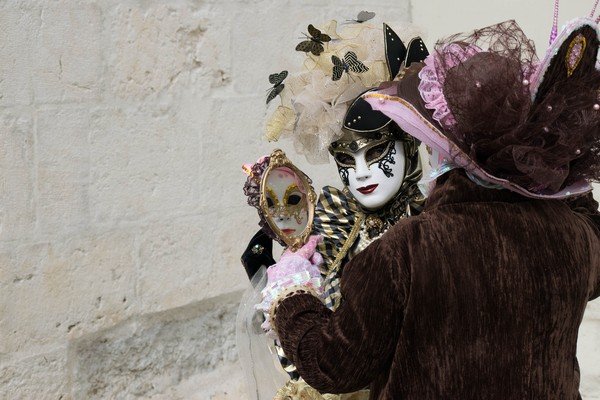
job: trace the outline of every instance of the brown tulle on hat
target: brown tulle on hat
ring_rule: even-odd
[[[389,116],[404,130],[424,142],[459,167],[464,168],[477,179],[497,187],[503,187],[533,198],[564,198],[589,192],[591,188],[587,181],[600,181],[600,72],[596,69],[600,32],[595,21],[589,18],[579,18],[568,23],[551,45],[542,63],[536,59],[534,46],[513,20],[475,31],[467,35],[456,35],[437,43],[434,51],[423,64],[408,71],[402,80],[383,86],[376,92],[362,95],[373,107]]]
[[[436,45],[441,69],[437,72],[445,77],[443,92],[456,123],[446,130],[446,136],[481,167],[492,175],[506,179],[534,192],[547,191],[554,192],[582,178],[597,181],[600,177],[600,112],[593,107],[599,102],[600,74],[595,68],[598,45],[597,31],[589,26],[580,27],[568,36],[548,66],[532,102],[530,83],[536,62],[534,45],[525,36],[513,20],[479,30],[466,37],[453,37]],[[482,49],[488,48],[459,63],[443,54],[448,44],[458,42],[462,46],[470,45]],[[573,49],[572,42],[583,37],[586,43],[575,70],[569,75],[567,62]]]

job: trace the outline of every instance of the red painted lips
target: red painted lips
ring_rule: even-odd
[[[369,194],[373,192],[378,186],[378,184],[374,184],[358,188],[357,190],[363,194]]]

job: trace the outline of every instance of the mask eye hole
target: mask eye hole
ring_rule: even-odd
[[[266,187],[265,195],[268,208],[272,211],[277,207],[280,205],[276,195],[275,196],[275,192],[269,187]]]
[[[298,194],[292,194],[288,196],[287,200],[287,204],[290,205],[295,205],[299,204],[301,200],[301,196]]]
[[[354,166],[355,162],[354,157],[348,154],[339,152],[335,155],[335,159],[337,163],[342,165],[349,166]]]
[[[387,153],[389,142],[385,142],[377,145],[371,148],[366,152],[365,157],[367,163],[369,164],[377,161],[383,157]]]

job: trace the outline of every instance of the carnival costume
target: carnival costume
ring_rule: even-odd
[[[346,266],[340,287],[344,301],[333,314],[320,299],[292,288],[272,304],[271,316],[284,350],[310,385],[323,392],[340,393],[370,385],[372,399],[578,399],[579,372],[576,359],[577,333],[587,302],[600,296],[600,217],[587,180],[600,180],[600,74],[595,67],[600,39],[596,20],[581,18],[571,22],[553,38],[545,59],[539,64],[532,44],[512,21],[439,42],[436,51],[421,64],[410,69],[403,79],[363,98],[442,156],[436,183],[421,215],[398,222],[380,239],[359,254]]]
[[[386,81],[399,78],[411,63],[422,61],[429,53],[420,37],[413,37],[406,45],[388,24],[383,24],[383,31],[365,23],[351,25],[338,34],[336,21],[332,21],[318,33],[309,27],[315,35],[326,35],[332,39],[319,55],[307,52],[303,71],[288,78],[285,82],[286,88],[281,92],[282,102],[267,123],[266,139],[291,138],[297,151],[313,163],[324,162],[329,151],[336,162],[344,185],[343,189],[327,186],[323,188],[315,210],[315,232],[325,238],[317,249],[324,259],[322,274],[325,278],[326,304],[332,309],[336,309],[341,300],[339,293],[339,280],[345,263],[402,218],[420,213],[424,199],[416,185],[422,175],[417,141],[405,133],[388,117],[370,107],[359,95]],[[383,169],[387,177],[391,176],[389,164],[394,164],[394,141],[401,141],[405,165],[402,185],[386,203],[374,209],[365,208],[348,190],[348,170],[353,167],[340,161],[338,154],[354,155],[357,151],[379,145],[384,146],[374,168]],[[348,76],[336,77],[336,63],[344,54],[355,60],[358,67],[346,69]]]
[[[319,30],[310,24],[308,30],[312,38],[322,41],[320,49],[316,41],[309,43],[302,42],[298,47],[315,46],[316,52],[307,50],[303,70],[288,77],[288,71],[272,74],[269,79],[273,85],[266,102],[273,101],[278,94],[283,99],[267,123],[266,139],[291,138],[298,153],[305,155],[309,162],[318,163],[325,161],[330,153],[335,160],[345,188],[341,190],[331,186],[324,187],[315,210],[314,233],[321,236],[317,254],[322,255],[321,274],[324,280],[325,302],[330,309],[335,310],[341,302],[339,282],[344,264],[401,219],[419,213],[422,208],[423,198],[416,184],[422,175],[417,140],[401,131],[390,118],[373,109],[359,96],[385,81],[395,79],[413,62],[421,62],[428,53],[422,40],[418,36],[411,39],[407,46],[387,24],[383,24],[383,31],[368,24],[351,24],[338,33],[336,23],[333,21]],[[356,165],[344,164],[343,156],[353,158],[362,151],[368,154],[367,167],[377,169],[386,179],[393,177],[398,183],[391,194],[373,207],[363,205],[349,190],[349,176],[357,169]],[[259,232],[250,243],[242,259],[250,277],[257,270],[255,260],[263,264],[269,260],[262,251],[268,248],[263,241],[266,237]],[[293,380],[280,391],[281,396],[290,395],[299,396],[300,390],[314,390],[303,383],[295,369],[278,346],[280,362]],[[269,307],[277,291],[270,291],[258,308],[265,312],[266,322],[263,326],[269,330]],[[347,394],[342,398],[366,398],[367,393],[353,395]],[[286,283],[270,280],[274,288],[285,287]],[[276,263],[277,268],[285,268]]]
[[[325,277],[325,303],[329,309],[335,310],[342,300],[339,289],[339,280],[342,274],[344,265],[355,255],[359,253],[401,219],[420,213],[424,199],[417,185],[422,173],[418,150],[418,141],[400,130],[390,118],[372,110],[368,103],[359,97],[352,102],[344,120],[343,137],[330,145],[330,151],[334,157],[345,185],[343,191],[331,186],[324,187],[317,203],[315,214],[315,231],[323,236],[324,240],[319,247],[319,252],[324,256],[326,269],[323,273]],[[381,207],[374,210],[366,208],[352,196],[348,187],[347,169],[353,168],[343,163],[339,156],[355,153],[359,150],[380,147],[384,149],[380,157],[374,158],[373,163],[378,162],[378,167],[386,171],[390,169],[385,163],[390,160],[395,150],[393,146],[395,140],[401,140],[405,166],[402,184],[394,196]],[[352,124],[352,121],[363,122]]]

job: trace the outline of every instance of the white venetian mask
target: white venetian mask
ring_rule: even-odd
[[[369,210],[376,210],[384,206],[395,197],[403,184],[405,173],[405,158],[403,142],[399,140],[384,140],[371,141],[355,151],[348,149],[336,149],[333,154],[337,164],[341,179],[362,207]]]
[[[307,224],[308,213],[306,199],[306,192],[296,174],[288,168],[284,167],[280,167],[271,171],[266,182],[266,189],[265,193],[269,212],[274,222],[284,235],[291,236],[297,235],[303,232]]]

